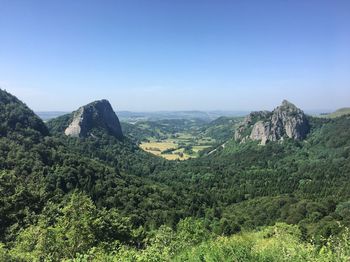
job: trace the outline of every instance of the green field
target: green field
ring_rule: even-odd
[[[160,142],[155,141],[149,142],[142,142],[140,145],[141,148],[146,151],[155,155],[160,156],[168,160],[185,160],[190,158],[191,156],[187,154],[183,154],[183,150],[182,152],[181,149],[178,144],[174,143],[173,141],[165,140],[163,141],[158,141]],[[175,150],[170,153],[162,153],[167,150]]]
[[[144,141],[140,143],[140,148],[146,151],[155,155],[160,156],[168,160],[186,160],[191,158],[195,158],[199,156],[199,152],[207,148],[211,147],[215,144],[215,140],[208,138],[199,138],[187,133],[181,133],[170,136],[167,138],[155,140],[156,139],[151,137],[148,141]]]
[[[125,133],[131,138],[135,140],[143,150],[153,154],[164,158],[168,160],[186,160],[192,158],[196,158],[201,155],[201,152],[211,147],[215,147],[222,142],[212,137],[213,131],[208,136],[207,132],[210,123],[202,120],[194,119],[190,120],[186,119],[178,119],[174,120],[144,121],[140,121],[132,124],[128,123],[122,123]]]

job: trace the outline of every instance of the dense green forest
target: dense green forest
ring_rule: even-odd
[[[255,141],[239,143],[232,138],[238,119],[224,117],[207,124],[200,121],[179,120],[123,125],[125,138],[120,140],[99,130],[94,137],[81,138],[67,137],[63,132],[72,115],[66,115],[50,121],[46,125],[23,103],[7,92],[0,89],[0,261],[251,261],[348,261],[350,257],[350,233],[347,229],[350,225],[350,115],[328,119],[309,117],[311,131],[305,140],[297,141],[286,139],[282,142],[272,142],[262,146]],[[212,146],[216,151],[188,161],[169,161],[145,152],[138,147],[138,143],[149,136],[165,135],[186,130],[190,126],[193,133],[212,137],[219,143]]]

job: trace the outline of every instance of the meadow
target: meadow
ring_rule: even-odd
[[[204,137],[196,136],[192,134],[188,133],[175,133],[177,134],[170,135],[170,134],[162,139],[158,139],[151,137],[146,141],[142,141],[139,146],[144,150],[155,155],[160,156],[168,160],[186,160],[192,158],[196,158],[200,156],[200,152],[215,145],[216,140],[209,137]]]
[[[168,120],[148,121],[139,121],[135,123],[128,123],[122,122],[124,133],[133,139],[138,144],[140,148],[154,155],[162,157],[168,160],[185,160],[198,157],[206,150],[210,150],[210,148],[215,148],[223,142],[219,139],[216,139],[212,132],[208,133],[208,130],[211,130],[211,122],[199,119],[166,119]]]

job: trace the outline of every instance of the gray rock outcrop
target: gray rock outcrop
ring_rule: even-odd
[[[309,131],[309,125],[308,120],[303,111],[298,108],[293,104],[284,99],[281,105],[272,111],[273,112],[265,111],[253,112],[246,117],[241,126],[239,126],[235,133],[235,140],[243,142],[247,140],[247,139],[260,141],[262,145],[265,144],[269,141],[277,141],[282,140],[285,138],[290,138],[296,140],[301,140],[305,138]]]
[[[77,137],[82,137],[95,136],[94,132],[98,130],[102,131],[114,136],[120,140],[123,136],[120,123],[118,118],[109,102],[106,100],[100,100],[91,103],[87,105],[81,107],[73,113],[73,118],[69,125],[65,130],[65,134],[68,136]]]

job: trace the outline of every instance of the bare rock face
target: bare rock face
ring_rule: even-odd
[[[235,140],[243,142],[248,139],[261,141],[261,144],[265,144],[269,141],[277,141],[282,140],[285,138],[289,138],[297,140],[301,140],[305,138],[309,131],[309,124],[304,112],[286,100],[284,100],[281,105],[271,112],[265,111],[253,112],[247,116],[240,127],[236,131],[235,136]]]
[[[121,139],[123,136],[120,123],[118,118],[112,108],[110,104],[107,100],[100,100],[91,103],[87,105],[81,107],[73,113],[73,118],[69,125],[65,130],[65,134],[68,136],[77,137],[83,137],[94,136],[94,132],[99,130],[107,133]]]
[[[252,129],[251,133],[249,137],[252,140],[261,140],[261,144],[266,144],[267,140],[268,142],[269,135],[271,131],[271,127],[269,123],[267,122],[259,121],[255,123]]]

